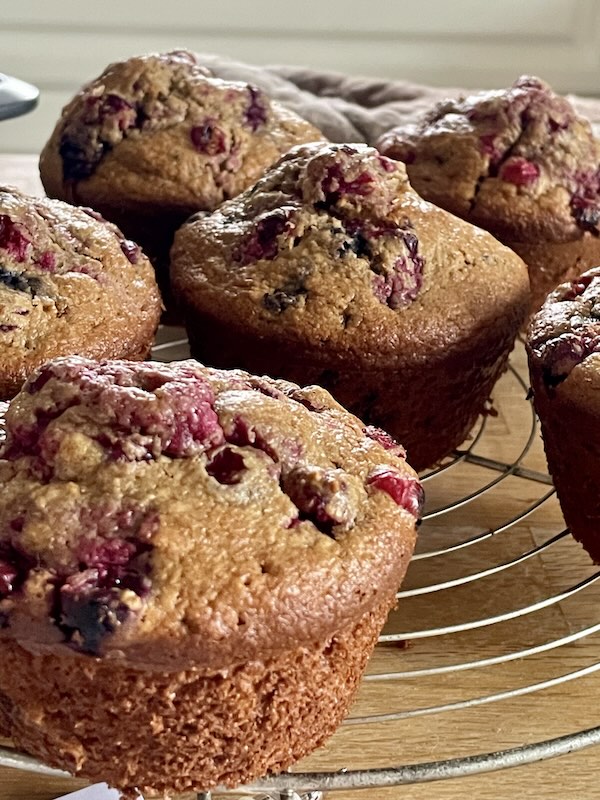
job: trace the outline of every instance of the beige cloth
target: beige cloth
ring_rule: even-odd
[[[384,132],[396,126],[415,119],[439,100],[473,92],[457,88],[436,88],[404,81],[395,81],[345,75],[340,73],[314,70],[307,68],[287,66],[257,67],[209,55],[200,57],[200,61],[214,71],[217,76],[230,80],[243,80],[253,83],[315,125],[332,141],[343,142],[361,141],[372,143]],[[580,114],[589,118],[593,125],[596,136],[600,136],[600,100],[570,95],[569,99]]]

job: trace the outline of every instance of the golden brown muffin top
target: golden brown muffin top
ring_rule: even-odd
[[[119,230],[90,209],[76,208],[61,202],[31,197],[12,187],[0,186],[0,396],[7,397],[16,392],[28,373],[48,359],[58,355],[78,353],[94,357],[117,356],[138,348],[141,355],[150,345],[160,317],[161,303],[152,267],[137,245],[123,237]]]
[[[393,129],[379,138],[378,147],[385,155],[405,161],[412,185],[425,198],[507,240],[534,242],[539,240],[564,241],[580,238],[586,230],[596,234],[600,231],[600,156],[589,122],[578,115],[566,99],[555,94],[549,85],[537,78],[524,76],[507,89],[480,93],[463,98],[439,103],[418,122]]]
[[[26,645],[125,658],[140,666],[178,668],[189,665],[220,669],[330,636],[362,616],[397,588],[412,549],[423,496],[414,471],[405,463],[403,449],[380,430],[365,427],[317,386],[301,389],[286,382],[205,368],[192,361],[174,363],[94,362],[74,357],[51,361],[27,382],[6,413],[7,438],[0,459],[0,635],[12,637]]]
[[[255,180],[269,165],[294,144],[324,138],[318,130],[249,84],[219,80],[198,64],[194,55],[184,50],[169,53],[145,55],[112,64],[96,79],[85,86],[63,110],[61,118],[41,155],[40,168],[43,183],[49,195],[89,204],[141,211],[163,207],[167,211],[191,212],[200,209],[214,209],[225,199],[234,196]]]
[[[402,364],[418,356],[435,358],[441,348],[449,347],[510,313],[520,314],[528,292],[527,271],[522,261],[490,235],[423,201],[409,186],[404,165],[385,157],[366,145],[340,145],[316,143],[293,148],[252,187],[213,213],[194,216],[177,232],[171,254],[171,272],[175,294],[179,292],[188,308],[191,326],[195,312],[214,316],[265,337],[285,336],[292,346],[295,341],[327,349],[328,354],[352,353],[374,365],[392,360]]]

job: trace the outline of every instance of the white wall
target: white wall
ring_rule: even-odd
[[[254,63],[291,63],[391,78],[404,78],[441,85],[488,87],[508,85],[517,75],[527,72],[547,78],[558,90],[600,95],[600,2],[593,0],[341,0],[183,0],[53,0],[3,0],[0,9],[0,70],[37,84],[43,92],[39,109],[29,116],[0,124],[0,152],[38,152],[49,133],[61,107],[81,83],[99,73],[109,61],[136,53],[181,47],[222,54]]]

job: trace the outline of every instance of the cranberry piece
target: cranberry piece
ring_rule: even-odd
[[[0,214],[0,248],[6,249],[11,257],[18,262],[25,262],[28,250],[31,244],[30,240],[21,232],[17,224],[6,214]]]
[[[333,203],[337,201],[338,197],[348,194],[363,196],[371,194],[375,187],[375,182],[374,175],[367,171],[363,171],[350,181],[346,180],[346,176],[342,168],[338,163],[329,167],[321,183],[321,187],[327,203]]]
[[[535,164],[522,157],[514,157],[507,160],[502,166],[500,170],[499,177],[506,182],[512,183],[517,186],[529,186],[536,182],[539,177],[540,173],[539,167]]]
[[[216,156],[226,152],[227,148],[225,133],[214,123],[217,121],[212,118],[207,118],[204,123],[191,129],[190,136],[192,143],[196,150],[209,156]]]
[[[380,444],[385,449],[401,457],[405,457],[406,453],[404,447],[397,442],[390,434],[378,427],[371,425],[364,427],[364,432],[367,436]]]
[[[206,467],[206,472],[220,483],[226,485],[233,485],[239,483],[242,479],[244,470],[246,469],[242,455],[229,447],[225,447],[213,454]]]
[[[260,127],[266,123],[267,119],[267,109],[264,97],[261,91],[253,86],[249,86],[248,90],[250,97],[250,102],[244,113],[244,117],[246,122],[254,132]]]
[[[367,484],[389,495],[395,503],[405,509],[418,519],[421,515],[424,502],[424,490],[417,479],[402,476],[394,470],[386,467],[376,469],[367,479]]]
[[[120,96],[113,94],[107,94],[101,100],[98,114],[101,121],[108,117],[119,116],[119,126],[122,130],[131,126],[131,121],[132,115],[135,116],[135,111],[133,105]]]
[[[409,231],[399,231],[407,251],[407,257],[401,256],[394,261],[393,271],[374,275],[372,279],[373,292],[379,301],[388,305],[394,310],[404,307],[416,299],[423,285],[423,273],[425,261],[418,251],[419,242],[415,234]]]
[[[56,270],[56,258],[54,253],[50,251],[46,251],[39,256],[36,262],[40,269],[52,273]]]
[[[78,546],[78,560],[87,567],[93,567],[98,569],[100,573],[107,574],[111,568],[124,566],[130,561],[136,550],[135,545],[131,542],[117,538],[104,540],[100,539],[83,540]]]
[[[18,325],[4,324],[0,324],[0,332],[3,333],[7,333],[17,329]]]
[[[139,246],[132,241],[127,239],[123,239],[120,243],[120,246],[123,253],[130,262],[130,263],[134,265],[138,263],[140,257],[141,251]]]
[[[235,260],[243,266],[262,260],[273,260],[279,252],[278,237],[285,232],[292,232],[293,226],[289,212],[283,209],[267,215],[259,219],[252,234],[239,253],[234,254]]]

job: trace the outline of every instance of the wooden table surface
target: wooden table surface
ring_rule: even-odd
[[[508,619],[459,632],[413,638],[406,644],[389,642],[378,647],[369,667],[369,675],[455,665],[535,648],[597,624],[600,619],[600,587],[594,581],[561,602],[543,603],[596,574],[596,569],[569,536],[543,546],[565,527],[556,500],[552,496],[515,524],[504,527],[506,522],[521,515],[551,489],[542,479],[545,463],[537,431],[530,450],[521,461],[525,477],[503,472],[491,462],[512,464],[526,445],[533,418],[523,386],[511,371],[504,376],[495,392],[496,416],[488,416],[483,433],[473,447],[473,456],[426,481],[428,512],[455,501],[498,478],[497,484],[468,503],[427,520],[420,529],[419,554],[447,548],[490,531],[471,546],[412,562],[403,591],[454,581],[512,561],[511,566],[475,580],[402,599],[386,627],[386,633],[423,631],[507,615]],[[385,721],[343,725],[326,747],[303,762],[297,769],[361,769],[422,762],[488,752],[545,740],[600,725],[600,672],[595,671],[600,634],[593,632],[564,645],[496,664],[382,681],[365,680],[351,717],[384,714],[462,703],[461,707]],[[370,790],[369,797],[409,800],[461,800],[468,793],[480,800],[511,800],[515,797],[549,800],[586,800],[597,797],[600,748],[592,747],[556,759],[492,773],[425,784]],[[0,800],[50,800],[84,785],[71,779],[51,779],[0,767]],[[0,180],[40,192],[33,157],[0,156]],[[518,345],[511,360],[517,373],[526,376],[522,345]],[[342,800],[364,797],[364,793],[344,791],[329,796]],[[583,670],[590,673],[553,686],[558,677]],[[183,350],[166,348],[159,356],[169,358],[182,356]],[[499,694],[506,696],[493,702],[463,703]],[[526,688],[544,682],[552,684],[532,693]],[[523,614],[515,613],[537,603],[539,609]]]

